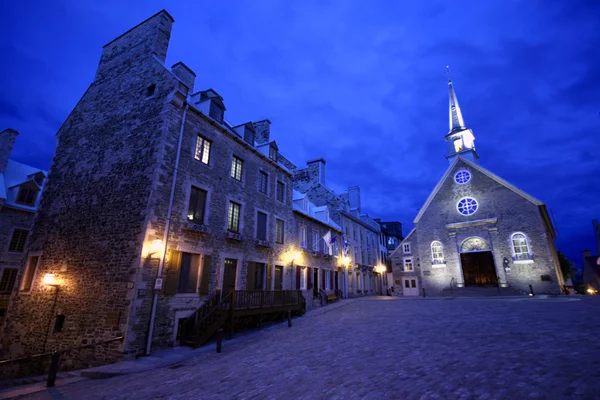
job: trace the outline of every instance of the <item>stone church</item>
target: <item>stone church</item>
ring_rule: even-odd
[[[448,147],[447,158],[450,165],[419,211],[413,222],[415,227],[392,254],[395,295],[414,296],[509,294],[559,294],[564,285],[554,241],[556,235],[545,204],[479,165],[479,156],[475,148],[473,131],[465,125],[452,83],[449,78],[448,83],[450,95],[449,108],[450,131],[445,137]]]

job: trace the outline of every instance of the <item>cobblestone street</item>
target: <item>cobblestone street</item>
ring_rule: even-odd
[[[44,399],[59,398],[82,399],[137,399],[160,398],[183,399],[275,398],[288,399],[517,399],[535,398],[554,399],[596,399],[600,397],[600,297],[592,298],[507,299],[409,299],[369,298],[350,301],[337,309],[296,319],[291,329],[281,326],[235,343],[224,341],[222,354],[208,352],[179,365],[147,372],[100,380],[87,380],[38,393],[27,398]]]

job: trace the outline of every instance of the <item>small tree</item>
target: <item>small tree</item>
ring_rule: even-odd
[[[559,251],[557,251],[561,270],[562,273],[565,281],[574,276],[574,270],[573,272],[574,267],[573,263],[562,253]]]

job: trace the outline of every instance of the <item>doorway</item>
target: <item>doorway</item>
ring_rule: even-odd
[[[222,288],[224,295],[228,294],[230,291],[235,290],[236,279],[237,273],[237,259],[225,259],[224,271],[223,278],[223,286]]]
[[[318,297],[319,289],[319,269],[317,268],[313,268],[313,297],[316,298]]]
[[[283,266],[275,266],[274,286],[274,290],[278,290],[276,291],[282,290],[283,276]]]
[[[417,279],[416,277],[411,277],[409,278],[403,278],[403,295],[406,296],[418,296],[419,294],[418,284]]]
[[[479,251],[477,252],[461,253],[461,261],[464,278],[465,286],[498,286],[496,271],[493,258],[493,255],[491,251]]]

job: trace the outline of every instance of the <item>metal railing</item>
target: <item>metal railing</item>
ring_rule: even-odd
[[[90,348],[118,341],[123,341],[124,336],[119,336],[117,337],[99,342],[92,343],[76,347],[73,347],[52,352],[44,353],[35,355],[0,361],[0,369],[7,365],[25,361],[32,361],[36,359],[40,359],[38,366],[38,368],[41,368],[41,358],[51,356],[51,362],[48,375],[47,384],[48,388],[54,386],[57,373],[60,367],[60,357],[66,353],[76,350]]]

